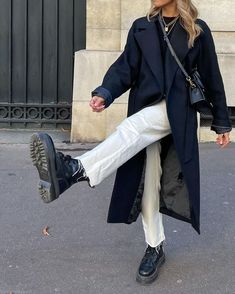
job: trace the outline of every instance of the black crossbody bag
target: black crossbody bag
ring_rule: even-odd
[[[164,38],[171,53],[184,75],[186,79],[188,85],[190,101],[191,105],[195,108],[195,110],[203,114],[209,115],[213,114],[213,105],[210,101],[206,95],[206,91],[201,79],[199,72],[195,68],[192,72],[191,76],[189,75],[183,66],[176,54],[172,46],[164,28],[164,25],[160,15],[158,15],[158,19],[162,30],[163,32]]]

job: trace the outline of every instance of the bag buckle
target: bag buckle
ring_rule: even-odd
[[[192,81],[191,77],[187,77],[186,79],[189,83],[191,87],[192,88],[196,88],[196,84]]]

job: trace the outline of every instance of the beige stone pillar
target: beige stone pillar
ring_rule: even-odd
[[[97,50],[120,50],[120,38],[121,34],[120,30],[121,28],[121,0],[87,0],[87,38],[86,49]]]
[[[91,96],[91,91],[99,85],[100,85],[103,77],[109,66],[118,58],[120,51],[107,51],[85,50],[76,51],[75,59],[74,82],[72,116],[71,142],[95,142],[104,140],[115,128],[116,125],[126,116],[127,108],[127,98],[128,92],[118,98],[111,106],[101,113],[92,112],[89,103]]]
[[[146,15],[150,7],[150,0],[141,0],[135,1],[134,5],[133,6],[133,1],[127,0],[121,0],[121,49],[123,49],[126,42],[126,39],[128,31],[132,23],[136,18],[141,17]]]

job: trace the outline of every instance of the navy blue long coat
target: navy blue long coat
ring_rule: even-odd
[[[166,53],[164,65],[161,56],[158,31],[155,22],[159,20],[155,17],[149,22],[145,16],[134,21],[129,31],[126,45],[123,52],[109,68],[104,77],[101,85],[92,92],[92,96],[97,95],[105,98],[106,108],[122,94],[130,89],[128,105],[128,117],[141,109],[158,102],[162,99],[166,99],[168,117],[172,133],[161,140],[162,147],[161,158],[162,169],[160,203],[160,212],[190,223],[195,229],[200,234],[200,194],[199,159],[197,132],[197,114],[190,104],[189,100],[187,84],[182,73],[168,49]],[[204,30],[196,40],[193,48],[188,49],[188,34],[178,21],[171,37],[171,42],[179,58],[189,73],[196,65],[214,107],[214,114],[211,129],[217,132],[230,129],[231,125],[229,119],[223,83],[219,68],[213,40],[210,29],[204,21],[198,19],[197,22]],[[146,149],[144,149],[118,168],[108,214],[107,223],[125,223],[129,224],[136,220],[141,210],[141,199],[143,194],[145,169]]]

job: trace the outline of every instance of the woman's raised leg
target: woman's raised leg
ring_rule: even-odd
[[[101,143],[91,150],[76,158],[81,162],[90,181],[91,186],[94,186],[100,183],[104,179],[111,174],[124,163],[131,158],[145,147],[169,134],[171,132],[166,109],[166,103],[164,99],[160,103],[143,109],[131,116],[123,120],[120,125],[118,125],[115,131]]]
[[[73,184],[79,181],[88,181],[90,186],[94,186],[98,184],[105,178],[115,171],[115,170],[145,147],[167,135],[171,132],[166,109],[166,101],[163,100],[157,104],[145,108],[127,118],[117,127],[115,132],[93,149],[78,157],[73,158],[60,152],[56,152],[53,142],[49,135],[42,133],[32,134],[30,146],[32,160],[38,171],[40,179],[38,188],[41,196],[44,202],[50,202],[54,200]]]

